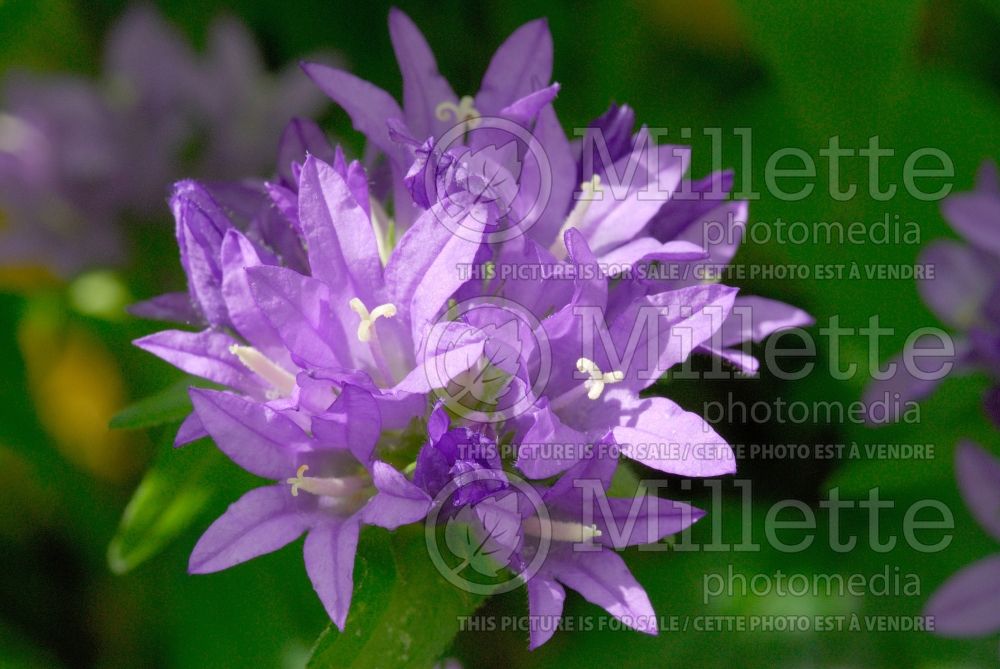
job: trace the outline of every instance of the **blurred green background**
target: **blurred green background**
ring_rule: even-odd
[[[82,309],[72,286],[22,268],[0,270],[0,394],[0,667],[301,667],[327,621],[302,569],[300,552],[291,547],[215,576],[187,576],[186,558],[200,531],[253,481],[219,460],[205,443],[175,453],[168,446],[170,427],[109,431],[106,423],[120,408],[178,382],[177,373],[128,344],[156,325]],[[861,195],[844,203],[828,196],[826,161],[818,154],[832,135],[855,150],[876,135],[896,156],[884,159],[880,186],[899,181],[904,158],[919,147],[939,147],[955,162],[955,191],[969,189],[982,159],[1000,156],[1000,3],[995,0],[848,2],[634,0],[608,3],[553,2],[399,2],[423,30],[458,94],[473,93],[495,47],[518,25],[540,15],[548,16],[556,47],[555,79],[563,85],[555,107],[567,130],[583,125],[614,101],[632,104],[641,123],[669,129],[692,128],[693,158],[694,176],[713,169],[711,140],[701,130],[721,127],[723,164],[737,168],[737,190],[746,182],[736,127],[753,129],[752,185],[764,195],[750,204],[750,226],[786,221],[881,221],[886,214],[918,224],[923,242],[952,235],[934,204],[900,194],[885,203],[868,197],[868,164],[860,159],[842,161],[841,182],[857,184]],[[771,502],[792,497],[814,505],[835,485],[848,498],[863,499],[874,486],[896,506],[882,513],[883,525],[899,530],[905,510],[920,498],[942,499],[954,512],[957,525],[951,547],[930,557],[902,545],[883,555],[867,549],[868,517],[861,513],[848,515],[842,532],[858,536],[861,547],[842,556],[829,550],[822,515],[814,547],[800,554],[709,552],[633,553],[626,557],[660,615],[851,614],[917,616],[930,593],[959,567],[996,550],[962,505],[953,479],[952,452],[958,438],[972,438],[1000,454],[1000,440],[981,415],[979,405],[985,378],[950,379],[922,406],[920,423],[873,431],[852,423],[750,424],[725,419],[716,427],[735,444],[933,443],[933,460],[751,460],[741,463],[740,477],[753,481],[754,506],[745,510],[730,483],[720,508],[726,536],[740,537],[742,513],[749,513],[758,538]],[[656,639],[625,631],[561,633],[539,651],[527,652],[527,632],[461,632],[447,652],[468,667],[570,666],[971,667],[996,664],[997,639],[947,640],[922,633],[799,632],[777,633],[664,632]],[[385,25],[389,5],[383,2],[181,0],[156,3],[164,15],[199,46],[211,19],[226,11],[247,22],[274,68],[312,52],[334,50],[353,72],[399,94],[400,79]],[[60,0],[0,0],[0,70],[99,72],[101,40],[127,3]],[[742,289],[804,306],[823,325],[835,314],[845,327],[863,327],[874,313],[897,334],[885,339],[882,359],[899,350],[913,328],[936,324],[910,281],[844,279],[737,282]],[[888,567],[919,576],[921,595],[857,598],[734,596],[702,603],[702,577],[731,567],[742,574],[874,574]],[[773,379],[674,383],[664,390],[692,411],[716,400],[855,401],[868,377],[836,381],[825,371],[828,351],[821,339],[816,372],[795,383]],[[736,261],[748,267],[782,263],[913,264],[920,248],[913,244],[778,244],[745,243]],[[133,261],[110,276],[137,299],[183,287],[166,205],[162,223],[135,232]],[[769,197],[762,182],[766,158],[779,147],[800,147],[818,161],[817,188],[800,202]],[[128,502],[149,468],[143,490],[171,514],[135,521],[137,536],[119,536],[110,561],[124,575],[112,574],[107,551]],[[357,154],[363,146],[342,112],[331,108],[322,119],[325,128]],[[479,613],[525,615],[525,593],[517,591],[491,599]],[[841,361],[867,365],[868,343],[857,336],[842,342]],[[567,615],[605,615],[573,594]],[[697,485],[675,495],[708,505],[709,491]],[[712,529],[707,518],[693,534],[707,543]]]

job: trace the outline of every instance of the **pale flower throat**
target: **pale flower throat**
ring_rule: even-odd
[[[321,508],[341,514],[354,512],[363,505],[372,492],[367,479],[360,476],[332,477],[312,477],[304,475],[309,469],[308,465],[303,464],[298,469],[295,477],[286,478],[285,483],[289,485],[292,497],[297,497],[303,491],[316,497]]]
[[[603,533],[594,525],[584,525],[580,523],[553,520],[549,520],[543,525],[538,516],[532,516],[524,521],[523,528],[526,535],[543,538],[546,534],[550,540],[563,542],[580,543],[588,542],[595,538],[601,537]]]
[[[335,498],[343,498],[352,496],[362,491],[366,487],[364,481],[359,477],[311,477],[305,476],[305,472],[309,470],[309,466],[304,464],[298,468],[295,477],[285,479],[290,486],[292,496],[298,496],[300,489],[315,496]]]

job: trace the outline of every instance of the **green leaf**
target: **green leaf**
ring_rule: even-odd
[[[632,497],[638,495],[645,494],[644,486],[631,465],[626,462],[620,462],[612,478],[611,484],[607,492],[608,497]]]
[[[440,658],[459,629],[460,616],[471,615],[482,601],[482,596],[466,592],[449,583],[439,574],[427,553],[423,525],[399,529],[390,539],[379,529],[368,529],[363,533],[355,571],[355,590],[350,612],[343,634],[332,625],[319,637],[308,665],[309,669],[325,669],[330,667],[373,668],[395,666],[430,666]]]
[[[121,574],[129,571],[159,552],[197,519],[212,497],[215,490],[212,480],[215,472],[226,465],[226,459],[218,449],[206,443],[195,444],[182,449],[176,449],[171,446],[174,429],[167,429],[159,455],[137,488],[126,508],[117,531],[108,548],[107,559],[112,572]]]
[[[189,379],[184,379],[151,396],[143,399],[127,407],[114,416],[110,422],[110,427],[114,429],[143,429],[177,422],[183,420],[193,409],[187,392],[191,384]]]

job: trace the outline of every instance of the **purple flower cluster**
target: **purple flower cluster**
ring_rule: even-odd
[[[158,218],[169,184],[187,174],[207,179],[233,179],[268,173],[272,159],[273,138],[292,116],[319,112],[324,100],[295,68],[271,77],[246,27],[233,19],[220,19],[210,27],[206,52],[198,55],[151,7],[141,6],[130,10],[110,32],[105,49],[103,74],[97,81],[73,75],[10,75],[4,83],[0,113],[0,216],[6,221],[0,239],[0,263],[38,264],[57,274],[68,275],[89,267],[121,262],[124,249],[123,217]]]
[[[949,376],[983,371],[992,379],[993,385],[983,399],[985,414],[1000,428],[1000,181],[995,164],[987,162],[980,167],[975,191],[951,195],[941,203],[944,217],[963,240],[940,240],[928,245],[921,255],[919,264],[935,268],[933,277],[918,284],[924,302],[941,321],[961,334],[953,338],[953,351],[941,352],[939,342],[928,343],[918,338],[896,360],[896,374],[885,380],[873,383],[866,392],[866,402],[871,407],[887,395],[892,398],[899,393],[895,406],[900,407],[929,396],[946,375],[937,372],[945,364],[950,365]],[[925,356],[929,368],[913,370],[906,367],[900,359],[915,353],[914,364],[920,359],[919,350],[926,345],[936,348],[934,355]],[[886,415],[870,415],[869,420],[875,424],[897,420],[899,416],[891,412]]]
[[[621,455],[656,471],[694,478],[734,473],[733,450],[702,418],[644,390],[695,353],[718,356],[745,373],[757,369],[744,344],[812,320],[797,308],[761,298],[738,297],[736,288],[695,280],[696,272],[651,272],[731,262],[745,218],[746,202],[729,201],[730,174],[687,182],[688,149],[653,144],[628,107],[614,107],[590,125],[601,143],[568,142],[553,109],[552,42],[544,20],[519,28],[495,53],[477,95],[458,97],[440,74],[424,38],[405,14],[393,10],[388,24],[403,76],[403,103],[345,71],[310,63],[303,68],[349,115],[377,152],[367,169],[328,144],[320,129],[305,119],[292,122],[281,139],[277,174],[265,187],[209,187],[192,181],[177,183],[171,202],[189,291],[144,302],[139,313],[201,327],[196,331],[169,329],[135,343],[187,372],[223,386],[223,390],[191,389],[194,411],[179,430],[178,446],[207,435],[240,467],[278,483],[248,492],[209,528],[191,556],[191,572],[214,572],[283,546],[305,533],[306,569],[332,620],[343,629],[351,598],[354,556],[362,523],[392,529],[426,517],[461,519],[507,568],[525,577],[531,615],[559,619],[568,586],[640,632],[657,633],[651,602],[614,549],[658,541],[698,520],[702,511],[638,491],[635,497],[607,498]],[[726,243],[705,247],[702,230],[716,220],[730,221],[733,233]],[[530,639],[534,648],[550,638],[555,625],[540,625]],[[654,191],[695,193],[686,200],[648,197]],[[549,276],[545,282],[513,268]]]

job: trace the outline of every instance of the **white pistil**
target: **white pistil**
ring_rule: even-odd
[[[474,99],[470,96],[463,96],[460,100],[458,104],[448,101],[441,102],[435,109],[435,114],[437,119],[443,121],[453,120],[460,123],[464,123],[466,132],[479,126],[481,122],[481,115],[474,106]]]
[[[580,185],[580,194],[573,208],[565,220],[559,231],[555,240],[550,249],[557,259],[565,259],[567,252],[564,241],[564,236],[567,231],[574,228],[580,228],[592,202],[601,198],[594,195],[601,192],[599,175],[595,174],[590,180]]]
[[[550,410],[559,411],[577,402],[585,394],[591,400],[599,399],[607,385],[618,383],[624,380],[625,374],[621,371],[603,372],[594,361],[581,357],[576,364],[577,370],[589,376],[583,383],[561,394],[550,402]]]
[[[360,318],[357,333],[358,340],[369,345],[373,360],[383,378],[383,383],[387,386],[393,384],[395,378],[383,352],[374,323],[380,318],[390,318],[395,316],[397,312],[396,306],[391,303],[379,305],[369,312],[367,308],[359,298],[355,297],[350,300],[349,304],[351,309],[357,313]]]
[[[589,374],[591,377],[584,382],[584,387],[587,391],[588,398],[592,400],[596,400],[600,397],[604,390],[606,385],[612,384],[620,382],[624,379],[624,373],[619,370],[608,372],[602,372],[598,366],[592,361],[586,358],[580,358],[576,364],[578,371]]]
[[[357,330],[357,336],[359,341],[367,343],[372,341],[375,322],[378,319],[383,317],[390,318],[395,316],[397,312],[396,305],[389,303],[379,305],[369,312],[365,305],[360,299],[355,297],[350,300],[349,304],[351,309],[359,315],[360,321]]]
[[[296,384],[295,376],[290,373],[272,361],[254,348],[249,346],[231,345],[229,350],[232,354],[236,355],[243,365],[269,383],[277,392],[279,397],[286,397],[291,395]]]
[[[579,543],[587,542],[602,536],[602,532],[594,525],[585,525],[578,523],[563,521],[549,520],[545,525],[544,530],[552,541]],[[543,528],[538,516],[532,516],[524,521],[523,528],[526,535],[537,537],[543,537]]]
[[[332,477],[326,478],[305,476],[305,472],[309,470],[309,466],[304,464],[299,467],[295,477],[285,479],[291,487],[291,495],[297,497],[301,489],[316,496],[340,499],[350,497],[363,490],[365,486],[361,479],[357,477],[350,477],[340,478]]]

